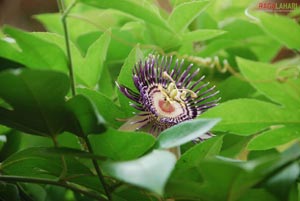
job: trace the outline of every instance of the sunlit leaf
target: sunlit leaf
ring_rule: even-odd
[[[183,32],[194,19],[206,8],[209,2],[210,1],[195,1],[191,2],[183,3],[175,7],[170,16],[168,20],[168,21],[174,30],[179,32]]]
[[[158,136],[157,143],[157,147],[166,149],[182,145],[183,144],[193,140],[201,136],[210,131],[210,129],[220,121],[219,119],[196,119],[198,120],[193,120],[184,122],[176,125],[164,131]]]
[[[34,34],[9,27],[6,27],[4,30],[6,34],[7,34],[15,40],[16,40],[17,44],[20,49],[17,49],[10,44],[10,46],[6,45],[7,50],[1,48],[1,51],[9,51],[11,54],[4,53],[4,57],[18,62],[30,68],[39,69],[50,69],[65,72],[68,70],[66,57],[63,51],[54,44],[52,43],[34,36]]]
[[[103,165],[104,170],[109,174],[114,177],[118,179],[127,183],[132,184],[139,187],[145,188],[161,195],[163,195],[164,187],[171,172],[175,164],[176,160],[174,155],[167,151],[155,150],[147,155],[135,160],[123,162],[108,162]],[[153,171],[158,170],[160,171]]]
[[[293,125],[285,126],[283,125],[278,128],[274,128],[265,132],[264,132],[252,139],[249,143],[247,147],[250,150],[263,150],[272,148],[289,142],[300,137],[300,125],[298,124],[291,124]]]
[[[112,32],[108,31],[103,34],[90,46],[84,59],[80,66],[76,64],[77,68],[75,70],[78,75],[90,88],[94,88],[97,84],[98,82],[104,67],[104,62],[106,58],[106,55],[107,51],[110,41],[110,35],[111,33]]]
[[[260,13],[259,16],[260,22],[265,31],[272,37],[274,38],[288,47],[292,49],[300,49],[300,37],[299,39],[300,31],[300,27],[296,20],[283,16],[279,15],[272,15],[264,13]]]
[[[243,59],[239,58],[238,61],[239,67],[243,75],[247,78],[248,82],[252,85],[259,91],[265,95],[272,100],[285,106],[289,108],[297,108],[300,103],[300,90],[296,86],[300,85],[300,79],[291,78],[285,81],[280,82],[279,78],[284,76],[285,71],[284,70],[269,64],[256,62]]]

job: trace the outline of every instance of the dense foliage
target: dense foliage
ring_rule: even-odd
[[[296,201],[300,196],[299,174],[300,146],[297,141],[300,135],[300,82],[299,78],[300,64],[300,24],[293,19],[299,10],[285,16],[256,11],[252,0],[237,1],[222,0],[210,1],[170,0],[172,10],[168,11],[154,1],[122,0],[78,0],[74,3],[68,1],[61,5],[61,13],[35,15],[48,32],[28,32],[7,26],[3,27],[0,36],[0,200],[35,200],[39,201],[64,200],[101,200],[134,201],[159,200],[236,201],[268,200],[273,201]],[[158,138],[141,131],[119,131],[119,127],[137,111],[129,105],[130,100],[117,90],[115,81],[133,89],[132,70],[136,62],[146,57],[149,53],[183,59],[188,63],[194,63],[196,68],[200,67],[201,73],[220,90],[221,104],[209,110],[195,120],[179,124],[164,131]],[[217,135],[197,145],[190,141],[209,131]],[[181,146],[181,156],[178,160],[168,149]],[[282,50],[292,52],[293,57],[277,57]]]

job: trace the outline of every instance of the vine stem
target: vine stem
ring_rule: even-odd
[[[66,19],[68,15],[72,8],[76,5],[76,1],[75,1],[66,9],[65,10],[64,0],[57,0],[57,3],[60,11],[62,15],[61,19],[63,27],[65,38],[66,49],[67,53],[67,57],[68,57],[67,61],[71,83],[71,88],[72,96],[75,96],[76,94],[76,84],[74,72],[73,67],[73,65],[71,51],[69,40],[69,36],[67,24]]]
[[[71,82],[71,86],[72,96],[74,97],[76,94],[76,88],[75,77],[74,73],[70,46],[68,29],[66,20],[68,15],[72,8],[76,5],[76,1],[73,1],[65,10],[64,0],[57,0],[57,3],[62,16],[61,19],[63,26],[64,31],[66,48],[68,60],[68,64],[69,74]],[[106,184],[104,177],[100,168],[97,162],[97,160],[93,159],[92,160],[92,161],[98,177],[104,189],[106,195],[109,201],[111,200],[111,195],[108,187]],[[89,140],[85,135],[83,138],[79,138],[79,141],[84,150],[88,151],[88,152],[94,154],[91,144]]]
[[[64,182],[60,182],[55,180],[47,179],[35,178],[18,176],[14,176],[0,175],[0,181],[13,182],[35,183],[38,184],[46,184],[64,187],[76,192],[80,193],[92,198],[96,199],[100,201],[104,201],[107,200],[103,198],[99,195],[96,195],[95,193],[78,188],[76,186],[70,185]]]
[[[103,186],[105,192],[109,201],[111,201],[112,200],[109,188],[108,187],[106,184],[103,173],[102,172],[98,164],[97,160],[93,159],[92,160],[94,166],[99,179]],[[84,138],[89,152],[93,154],[94,154],[94,152],[90,142],[88,138],[86,137]]]

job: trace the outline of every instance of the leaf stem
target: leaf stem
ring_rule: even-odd
[[[57,3],[60,11],[62,15],[61,19],[63,27],[65,38],[66,49],[67,53],[67,57],[68,57],[67,61],[69,72],[70,79],[71,83],[71,88],[72,96],[75,96],[76,94],[76,84],[74,72],[73,67],[71,52],[68,29],[66,19],[68,15],[72,8],[76,5],[76,1],[75,1],[66,9],[65,10],[64,0],[57,0]]]
[[[109,188],[108,187],[106,184],[103,173],[102,172],[98,164],[97,160],[93,159],[92,160],[94,166],[99,179],[103,186],[103,187],[108,199],[109,200],[111,201],[112,200]],[[90,142],[88,138],[89,137],[86,137],[84,138],[89,152],[93,154],[94,154],[94,152]]]
[[[92,198],[96,199],[100,201],[104,201],[107,199],[105,199],[99,195],[96,194],[90,191],[88,191],[81,189],[77,187],[64,182],[60,182],[55,180],[38,178],[25,177],[21,176],[14,176],[0,175],[0,181],[13,182],[35,183],[38,184],[46,184],[64,187],[69,189],[75,192],[80,193],[89,197]]]

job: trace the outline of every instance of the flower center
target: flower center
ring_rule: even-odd
[[[159,117],[163,117],[174,118],[180,115],[184,112],[182,105],[176,101],[173,101],[171,102],[167,100],[163,93],[159,92],[157,92],[153,94],[153,104],[156,111],[156,115],[157,113]]]
[[[173,105],[169,102],[164,100],[159,100],[158,104],[161,110],[167,113],[171,113],[175,111],[175,109]]]

